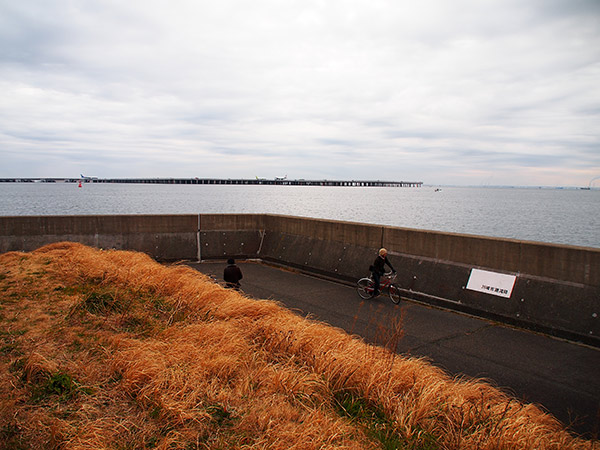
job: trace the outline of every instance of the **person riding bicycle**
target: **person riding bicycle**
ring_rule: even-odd
[[[380,286],[380,280],[381,276],[385,273],[385,265],[387,264],[394,273],[396,272],[387,257],[387,251],[385,248],[381,248],[378,255],[373,264],[370,268],[371,270],[374,283],[374,291],[373,296],[377,296],[381,293],[379,292]]]

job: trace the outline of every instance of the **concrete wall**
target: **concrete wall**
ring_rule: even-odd
[[[15,250],[29,251],[48,243],[68,240],[102,248],[130,249],[145,252],[159,260],[255,258],[352,283],[360,277],[368,275],[368,267],[373,261],[380,246],[388,248],[391,261],[399,273],[398,282],[407,296],[419,301],[452,308],[501,321],[600,346],[600,249],[586,248],[446,233],[355,223],[273,215],[249,214],[202,214],[198,215],[130,216],[76,216],[0,217],[0,252]],[[510,299],[465,289],[473,267],[516,276],[516,282]]]
[[[376,257],[377,248],[384,247],[390,251],[390,260],[399,273],[397,281],[408,297],[427,303],[454,309],[551,334],[600,346],[600,249],[586,248],[400,228],[280,216],[267,216],[262,259],[295,267],[303,270],[347,281],[353,281],[368,274],[368,267]],[[473,268],[516,276],[516,282],[510,299],[465,289]]]
[[[30,251],[50,243],[65,241],[79,242],[83,244],[100,248],[130,249],[144,252],[160,260],[195,259],[198,253],[197,246],[198,215],[120,215],[118,216],[34,216],[0,217],[0,253],[11,251]]]

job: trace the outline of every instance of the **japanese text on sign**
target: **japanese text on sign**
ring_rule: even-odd
[[[510,298],[516,280],[516,276],[487,271],[478,269],[472,269],[467,286],[466,287],[467,289],[490,294],[506,298]]]

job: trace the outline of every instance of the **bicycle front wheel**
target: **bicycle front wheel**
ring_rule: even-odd
[[[398,286],[394,284],[393,284],[389,286],[389,295],[391,300],[394,304],[398,304],[400,301],[400,290]]]
[[[361,278],[357,283],[357,291],[359,296],[364,299],[368,299],[372,297],[374,292],[373,287],[373,281],[369,278]]]

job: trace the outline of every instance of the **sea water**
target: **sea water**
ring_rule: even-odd
[[[469,187],[432,187],[408,188],[386,187],[327,187],[305,186],[123,184],[85,183],[80,189],[76,183],[0,183],[0,216],[39,215],[180,214],[223,213],[268,213],[337,220],[486,236],[600,248],[600,190]]]

